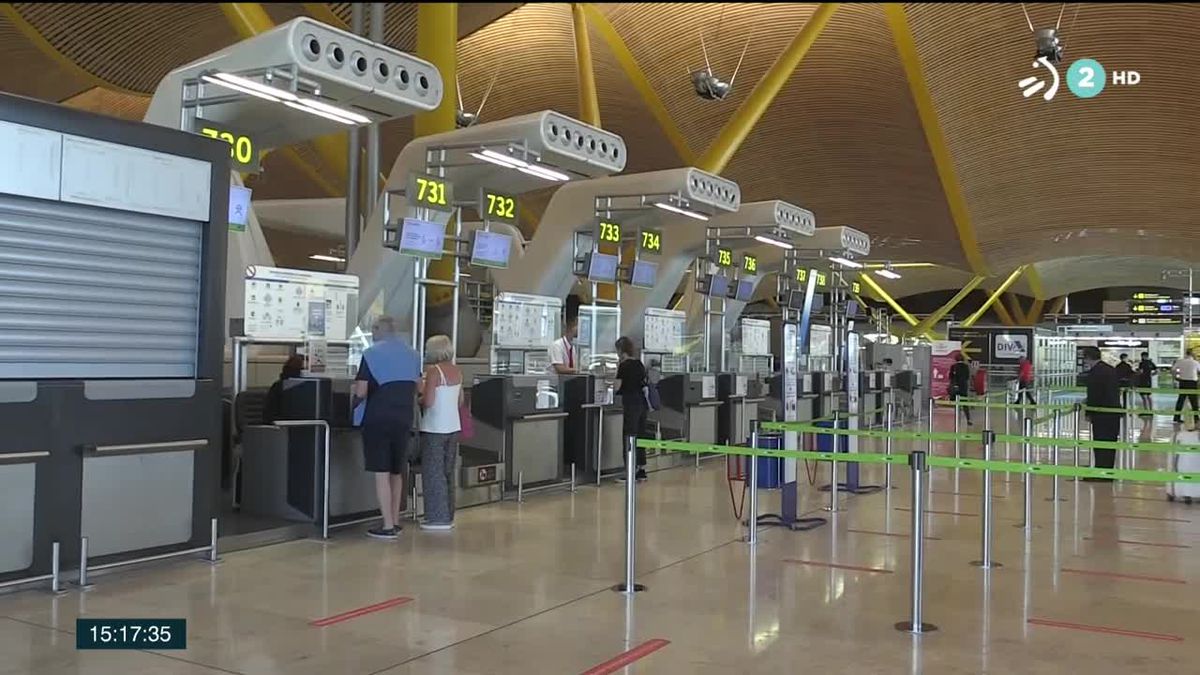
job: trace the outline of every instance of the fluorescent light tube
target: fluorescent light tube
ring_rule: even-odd
[[[568,181],[570,176],[536,164],[528,164],[530,165],[517,167],[519,171],[531,175],[548,180],[555,181]]]
[[[776,246],[786,250],[791,250],[794,248],[792,244],[781,239],[778,239],[764,235],[756,235],[755,239],[760,242]]]
[[[863,264],[841,257],[830,257],[827,259],[831,262],[837,263],[849,268],[856,269],[861,268]]]
[[[307,107],[298,103],[291,101],[283,101],[284,105],[297,110],[347,125],[352,125],[356,124],[352,120],[314,108]]]
[[[301,98],[298,102],[303,105],[335,115],[352,121],[361,124],[370,124],[373,120],[358,113],[314,99],[309,99]]]
[[[471,153],[474,157],[512,168],[519,168],[528,166],[527,162],[504,153],[485,148],[478,153]]]
[[[204,75],[201,79],[212,84],[276,103],[282,102],[281,98],[259,91],[255,89],[247,88],[237,84],[220,80],[208,75]]]
[[[888,279],[897,279],[902,278],[900,274],[888,269],[883,268],[875,270],[875,274]]]
[[[243,90],[250,90],[285,101],[294,101],[299,100],[297,96],[291,92],[267,85],[250,79],[227,73],[217,72],[213,76],[225,84],[237,85],[243,88]]]
[[[346,259],[338,257],[328,255],[318,254],[309,255],[309,259],[313,260],[331,262],[340,263],[344,263]]]
[[[654,202],[655,206],[661,209],[676,213],[703,221],[707,221],[710,219],[707,215],[679,207],[666,202]]]

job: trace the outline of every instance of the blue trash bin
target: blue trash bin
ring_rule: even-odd
[[[758,489],[775,489],[780,487],[782,479],[782,460],[778,458],[764,457],[754,458],[758,465]],[[783,438],[781,434],[765,434],[760,432],[758,436],[758,448],[778,450],[783,448]],[[749,445],[749,438],[746,443]]]
[[[849,436],[835,436],[831,434],[824,434],[816,433],[816,451],[821,452],[832,452],[834,447],[834,439],[837,438],[837,452],[848,452],[849,448]],[[816,422],[814,426],[826,428],[834,428],[834,420]],[[844,429],[848,429],[848,420],[842,419],[837,421],[837,428]]]

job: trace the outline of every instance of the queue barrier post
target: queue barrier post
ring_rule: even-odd
[[[934,443],[932,435],[934,428],[935,399],[931,396],[928,403],[928,411],[927,430],[930,435],[927,446],[927,451],[930,456],[934,455]]]
[[[961,410],[960,399],[957,395],[953,400],[954,406],[954,423],[953,427],[955,435],[960,432],[960,422]],[[961,449],[960,440],[956,437],[954,441],[954,454],[955,458],[961,458]]]
[[[749,459],[750,463],[749,476],[750,488],[749,513],[746,521],[747,529],[746,542],[753,547],[757,544],[758,495],[758,456],[751,455]],[[759,433],[759,420],[751,420],[750,443],[752,449],[758,449]]]
[[[1001,564],[992,560],[993,508],[991,471],[985,468],[982,473],[983,487],[982,491],[981,546],[981,558],[971,564],[986,570],[1001,566]],[[983,449],[983,459],[986,463],[991,460],[995,439],[995,433],[989,429],[985,429],[982,433]]]
[[[885,430],[887,434],[885,438],[885,454],[892,455],[893,441],[891,435],[893,430],[894,414],[894,402],[890,401],[886,404],[885,421]],[[885,465],[885,477],[884,486],[885,490],[891,489],[892,467],[890,462]]]
[[[1023,473],[1023,521],[1020,525],[1024,530],[1027,540],[1032,535],[1032,502],[1033,484],[1032,475],[1028,473]],[[1026,416],[1023,421],[1023,433],[1024,437],[1022,463],[1027,464],[1032,464],[1032,444],[1030,440],[1033,434],[1033,418]]]
[[[1052,436],[1055,441],[1055,445],[1051,449],[1051,458],[1053,466],[1057,467],[1060,463],[1060,448],[1058,442],[1060,436],[1061,424],[1061,411],[1056,409],[1053,414],[1052,429]],[[1058,502],[1060,498],[1060,482],[1058,474],[1056,472],[1052,478],[1052,496],[1046,501]]]
[[[625,456],[626,490],[626,502],[625,506],[626,516],[625,528],[626,532],[624,582],[613,587],[612,590],[631,595],[637,592],[645,590],[645,586],[635,583],[636,505],[636,436],[628,436],[626,440]]]
[[[912,516],[910,582],[910,620],[896,623],[895,629],[915,634],[921,634],[937,630],[937,626],[923,622],[923,591],[924,549],[925,539],[923,534],[925,517],[923,496],[925,475],[928,469],[926,462],[926,452],[914,451],[909,458],[911,473],[911,510]]]

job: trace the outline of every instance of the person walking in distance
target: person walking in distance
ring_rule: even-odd
[[[1197,382],[1200,377],[1200,365],[1195,358],[1193,350],[1188,349],[1183,357],[1174,364],[1173,370],[1176,380],[1176,387],[1181,390],[1198,390]],[[1177,432],[1182,422],[1181,413],[1185,400],[1190,404],[1192,411],[1200,411],[1200,402],[1196,393],[1181,393],[1177,397],[1175,408],[1175,414],[1173,419]]]
[[[420,423],[421,451],[421,467],[423,486],[425,518],[420,527],[424,530],[450,530],[453,526],[455,491],[454,477],[458,454],[458,435],[461,430],[460,407],[463,401],[462,372],[453,362],[454,350],[451,339],[445,335],[435,335],[426,342],[425,353],[427,364],[419,393],[422,415]]]
[[[1137,366],[1134,380],[1138,388],[1148,389],[1153,387],[1153,380],[1158,368],[1158,366],[1151,360],[1148,352],[1142,352],[1140,356],[1140,360]],[[1152,394],[1148,392],[1143,392],[1140,394],[1143,409],[1151,410],[1153,405]]]
[[[643,434],[647,420],[649,403],[646,399],[647,373],[645,366],[636,355],[636,349],[632,341],[627,337],[621,337],[614,343],[620,359],[616,375],[615,390],[621,397],[623,412],[623,438],[626,444],[629,438],[638,438]],[[636,449],[637,481],[644,481],[647,477],[645,470],[646,458],[645,450],[640,447]],[[624,446],[621,455],[626,456]]]
[[[970,368],[961,352],[956,355],[956,361],[951,367],[949,374],[949,396],[952,401],[956,401],[969,395],[971,378]],[[969,427],[973,425],[969,407],[963,406],[962,411]]]
[[[410,438],[415,411],[417,384],[420,378],[420,357],[410,344],[397,333],[395,319],[385,316],[377,319],[372,327],[373,345],[363,352],[354,387],[355,397],[361,401],[355,410],[355,424],[361,426],[365,469],[375,475],[376,494],[382,518],[382,526],[368,530],[367,535],[379,539],[396,539],[401,529],[398,520],[404,497],[404,477],[407,472]]]
[[[1100,350],[1095,347],[1085,347],[1083,351],[1087,393],[1085,405],[1089,408],[1100,408],[1113,409],[1121,407],[1119,377],[1115,368],[1102,360]],[[1122,413],[1087,410],[1087,414],[1092,426],[1092,440],[1114,442],[1119,438]],[[1113,469],[1115,460],[1115,449],[1093,449],[1094,468]],[[1088,481],[1106,481],[1111,480],[1106,478],[1084,478]]]
[[[1018,390],[1017,403],[1021,403],[1023,399],[1030,404],[1036,404],[1033,392],[1034,378],[1034,371],[1032,363],[1028,357],[1023,357],[1019,360],[1018,381]]]

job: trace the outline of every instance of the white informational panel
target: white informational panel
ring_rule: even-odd
[[[348,340],[357,325],[359,280],[357,276],[334,274],[261,266],[249,266],[245,276],[245,336],[266,339],[305,339],[318,338],[335,341]]]
[[[783,323],[783,387],[784,421],[793,422],[798,420],[797,392],[798,376],[798,362],[796,350],[798,327],[793,323]],[[784,483],[795,482],[797,478],[797,461],[793,458],[784,461]],[[789,450],[798,450],[798,436],[796,431],[785,431],[784,436],[784,449]]]
[[[205,222],[210,220],[211,165],[207,162],[63,133],[62,138],[61,201]]]
[[[855,430],[859,428],[860,384],[859,335],[851,331],[846,334],[846,350],[847,360],[846,373],[848,408],[849,414],[847,422],[849,429]],[[848,436],[848,452],[857,453],[858,449],[857,436]]]
[[[771,356],[771,351],[770,339],[771,335],[771,325],[769,320],[741,318],[742,354],[749,356]]]
[[[832,329],[830,326],[814,324],[810,329],[810,343],[809,355],[812,357],[831,357],[833,353],[832,348],[833,344]]]
[[[687,319],[686,313],[682,311],[653,308],[645,309],[644,324],[643,351],[654,353],[671,354],[683,352],[683,337]]]
[[[555,297],[512,293],[501,293],[495,298],[493,312],[493,347],[513,349],[544,349],[559,337],[562,301]]]
[[[0,193],[50,200],[58,200],[60,196],[61,176],[61,162],[63,135],[53,131],[0,121],[0,147],[6,157],[0,164]]]

